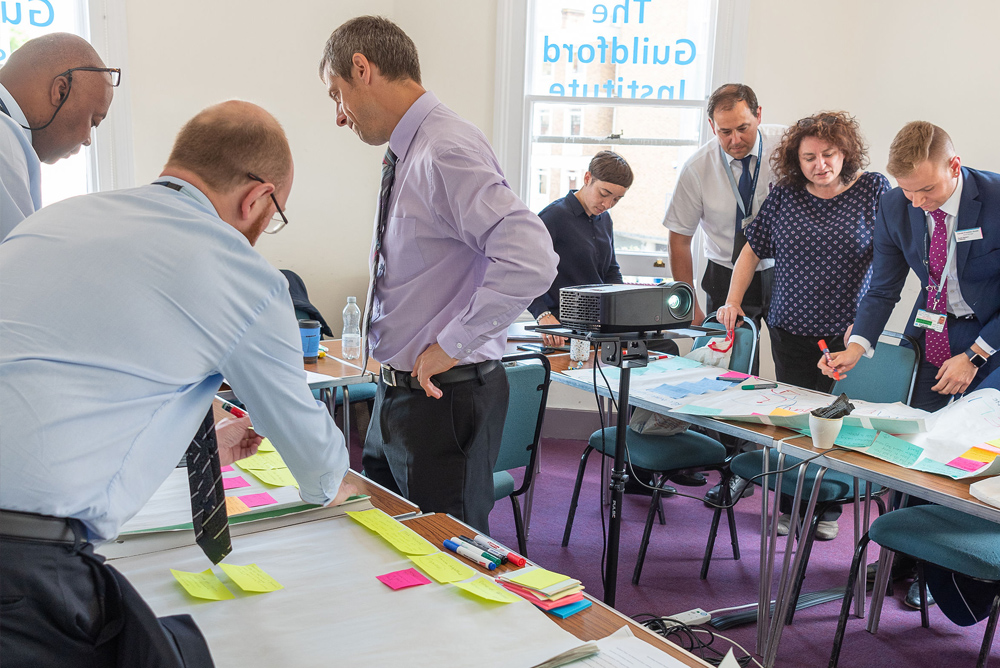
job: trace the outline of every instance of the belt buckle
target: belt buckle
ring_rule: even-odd
[[[396,370],[384,364],[381,369],[381,376],[384,383],[389,386],[393,387],[397,387]]]

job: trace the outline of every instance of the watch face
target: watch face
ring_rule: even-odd
[[[987,358],[982,356],[970,349],[966,353],[969,357],[970,361],[975,367],[980,368],[987,363]]]

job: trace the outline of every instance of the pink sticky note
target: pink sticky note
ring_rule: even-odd
[[[249,487],[251,484],[241,477],[237,476],[235,477],[227,478],[223,478],[223,487],[225,491],[234,488]]]
[[[221,472],[233,472],[234,470],[232,466],[229,465],[221,467]]]
[[[278,503],[269,493],[262,493],[240,496],[240,500],[250,507],[254,507]]]
[[[957,468],[970,472],[974,472],[987,465],[983,462],[973,460],[962,457],[958,457],[949,462],[948,465]]]
[[[378,576],[376,578],[394,590],[428,584],[431,582],[414,568],[410,568],[403,570],[393,572]]]
[[[736,381],[744,380],[751,377],[747,374],[734,371],[729,371],[717,377],[717,379],[721,380]]]

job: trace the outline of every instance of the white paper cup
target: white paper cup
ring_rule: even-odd
[[[570,359],[575,362],[585,362],[589,358],[590,348],[590,341],[579,339],[572,338],[574,339],[570,339]]]
[[[813,445],[816,449],[829,449],[834,446],[834,442],[840,431],[843,423],[843,418],[833,419],[820,418],[810,413],[808,423]]]

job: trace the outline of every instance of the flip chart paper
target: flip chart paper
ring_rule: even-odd
[[[219,567],[243,590],[247,592],[260,593],[271,592],[285,588],[255,564],[243,566],[233,564],[219,563]]]
[[[439,583],[447,584],[468,579],[476,575],[476,571],[443,552],[438,552],[433,554],[421,556],[420,555],[410,556],[410,560]]]
[[[208,600],[226,600],[235,598],[234,594],[226,587],[210,569],[200,573],[189,572],[170,569],[174,577],[189,594],[197,598]]]
[[[520,597],[504,589],[492,581],[482,577],[480,577],[468,582],[459,582],[455,586],[483,599],[501,603],[510,603],[522,600]]]
[[[377,579],[394,590],[423,585],[431,583],[430,581],[414,568],[411,568],[376,576]]]

